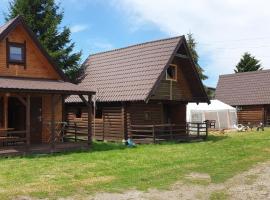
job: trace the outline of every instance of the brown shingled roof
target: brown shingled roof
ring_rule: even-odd
[[[94,94],[93,90],[90,88],[85,88],[81,86],[76,85],[69,82],[60,81],[56,80],[38,79],[20,78],[4,77],[0,77],[0,91],[6,91],[11,92],[15,91],[18,92],[33,92],[54,93],[58,93],[71,95],[72,94],[83,94],[85,95],[90,94]]]
[[[183,37],[175,37],[173,38],[154,41],[131,46],[106,52],[90,55],[88,59],[85,61],[86,69],[86,76],[80,84],[81,86],[94,88],[97,93],[97,100],[102,102],[117,101],[130,101],[147,100],[156,82],[176,50]],[[71,96],[66,102],[75,102],[80,99]]]
[[[251,105],[270,104],[270,70],[260,70],[262,71],[240,73],[225,75],[221,75],[218,82],[216,92],[216,96],[215,94],[216,99],[220,100],[230,105],[236,106],[239,105]]]

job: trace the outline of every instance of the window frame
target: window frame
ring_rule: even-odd
[[[6,50],[7,58],[6,56],[7,62],[7,66],[8,68],[10,64],[18,65],[22,65],[22,66],[26,67],[26,42],[22,43],[14,42],[10,42],[7,38],[6,46]],[[20,48],[22,52],[22,58],[21,62],[20,60],[16,60],[12,59],[10,53],[11,53],[10,50],[11,47]]]
[[[176,69],[178,69],[176,64],[170,64],[168,68],[166,70],[166,80],[174,81],[178,82],[177,81],[178,70]],[[168,70],[171,66],[172,67],[175,69],[175,78],[170,78],[168,74]]]

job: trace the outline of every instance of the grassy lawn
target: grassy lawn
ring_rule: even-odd
[[[170,144],[150,145],[142,145],[135,148],[126,148],[121,145],[106,143],[95,143],[92,152],[81,152],[44,156],[35,156],[31,157],[0,159],[0,199],[6,199],[13,198],[19,195],[38,197],[48,197],[52,199],[59,197],[64,197],[77,194],[82,196],[92,194],[101,191],[122,191],[126,189],[135,188],[142,190],[152,187],[161,188],[166,188],[177,181],[182,180],[188,174],[192,172],[205,173],[210,174],[212,182],[216,183],[223,182],[238,173],[246,170],[256,163],[270,159],[270,128],[263,132],[236,133],[222,136],[210,136],[207,142]]]

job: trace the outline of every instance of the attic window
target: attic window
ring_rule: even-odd
[[[25,43],[19,43],[9,42],[7,39],[7,63],[10,64],[24,65],[25,67],[26,60]]]
[[[166,80],[170,80],[177,81],[177,65],[170,65],[167,70],[166,73]]]

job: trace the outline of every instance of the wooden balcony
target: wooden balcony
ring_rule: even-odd
[[[129,137],[136,143],[158,143],[164,141],[182,141],[199,140],[203,140],[207,138],[208,134],[208,127],[206,123],[188,123],[184,124],[168,124],[146,125],[131,125],[131,128]]]

